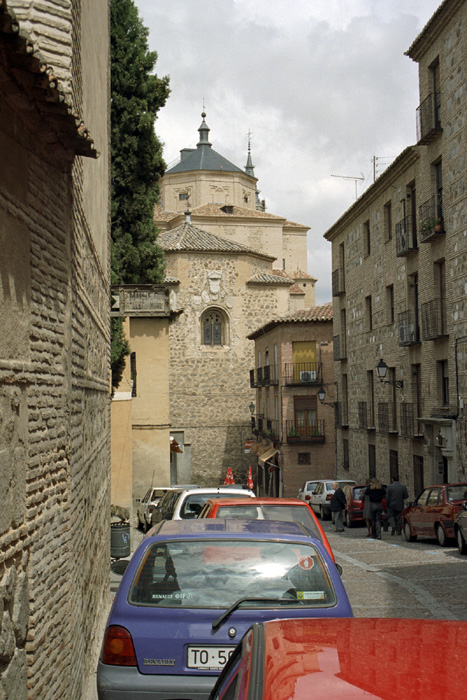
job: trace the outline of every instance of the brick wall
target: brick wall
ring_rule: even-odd
[[[99,144],[103,160],[93,162],[100,175],[104,206],[96,217],[88,216],[87,174],[82,158],[72,162],[68,151],[52,158],[41,146],[42,134],[34,132],[23,117],[24,95],[15,93],[13,81],[6,101],[0,105],[0,161],[13,163],[0,184],[0,248],[9,254],[0,256],[0,317],[2,332],[0,343],[0,488],[3,495],[0,516],[0,696],[1,700],[73,700],[80,698],[89,672],[95,627],[108,594],[110,438],[109,431],[108,312],[108,141]],[[71,87],[71,2],[24,3],[16,0],[8,5],[32,32],[41,49],[55,55],[57,71]],[[103,133],[107,133],[106,93],[101,94]],[[79,43],[79,29],[75,26],[74,41]],[[105,47],[101,58],[105,67],[107,53]],[[2,72],[1,78],[7,83],[11,76]],[[75,3],[75,13],[79,14],[81,3]]]

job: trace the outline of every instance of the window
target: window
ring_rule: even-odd
[[[386,299],[387,321],[388,323],[393,324],[395,320],[394,305],[394,286],[389,284],[386,288]]]
[[[131,397],[137,397],[137,380],[136,357],[136,353],[132,352],[130,355],[130,365],[131,387]]]
[[[434,265],[434,285],[438,292],[436,296],[439,298],[439,308],[438,331],[440,336],[447,334],[446,313],[446,283],[445,260],[439,260]]]
[[[368,423],[367,427],[373,428],[375,425],[374,399],[374,375],[372,370],[367,371],[367,387],[368,409]]]
[[[414,454],[413,459],[413,466],[414,488],[414,493],[416,497],[422,492],[424,488],[423,467],[423,457]]]
[[[343,467],[345,470],[349,470],[349,441],[346,437],[343,440]]]
[[[367,330],[370,331],[373,329],[372,308],[372,297],[370,296],[365,297],[366,312]]]
[[[310,457],[310,453],[298,453],[298,464],[301,465],[310,465],[311,463]]]
[[[214,309],[210,309],[203,314],[202,319],[202,344],[208,346],[219,346],[226,345],[226,323],[224,315],[221,311]]]
[[[445,360],[438,363],[439,374],[441,394],[440,399],[441,397],[442,406],[449,406],[449,381],[448,362]]]
[[[317,405],[316,396],[311,396],[309,397],[295,397],[294,401],[295,429],[299,435],[306,436],[310,434],[310,429],[317,426],[317,414],[316,407]]]
[[[384,242],[389,242],[392,238],[392,205],[391,200],[385,204],[383,209],[384,223]]]
[[[371,251],[370,225],[370,223],[368,219],[367,221],[363,223],[363,237],[364,253],[366,256],[370,255]]]
[[[188,200],[189,196],[190,195],[186,192],[183,192],[179,194],[179,200]]]
[[[398,452],[395,450],[391,450],[390,449],[389,454],[390,477],[392,479],[393,477],[398,475],[399,473],[398,460]]]
[[[376,477],[376,452],[375,445],[369,444],[368,447],[368,459],[369,477],[371,478]]]

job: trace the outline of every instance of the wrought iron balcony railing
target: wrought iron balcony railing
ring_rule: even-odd
[[[446,326],[446,319],[443,307],[442,300],[438,298],[426,303],[422,304],[421,308],[422,330],[422,336],[423,340],[434,340],[443,337],[447,335]]]
[[[390,402],[378,403],[378,432],[382,434],[393,434],[398,432],[397,424],[397,416],[395,403]]]
[[[308,444],[325,441],[325,420],[318,420],[312,424],[305,421],[286,421],[286,436],[287,442],[291,444],[295,443]]]
[[[402,437],[417,438],[422,437],[419,426],[419,422],[416,418],[415,404],[408,402],[400,403],[400,433]]]
[[[332,272],[332,296],[339,296],[345,294],[345,276],[343,268],[338,268]]]
[[[440,195],[435,195],[419,206],[419,226],[420,242],[427,242],[440,235],[445,233],[443,215],[442,199]]]
[[[413,219],[411,215],[407,215],[399,222],[395,225],[396,249],[396,255],[400,257],[405,255],[417,249],[417,242],[416,233],[413,226]]]
[[[438,92],[429,94],[425,100],[420,105],[417,109],[417,144],[427,144],[442,133],[440,117],[440,112],[441,94]]]
[[[418,320],[414,311],[415,310],[408,310],[398,314],[399,342],[399,346],[405,346],[417,344],[420,342],[420,336]]]
[[[286,385],[310,385],[322,383],[322,364],[319,362],[309,362],[307,363],[286,363],[284,367],[284,377]]]

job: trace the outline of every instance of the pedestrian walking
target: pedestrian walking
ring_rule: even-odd
[[[363,496],[364,507],[363,508],[363,518],[365,521],[367,528],[367,538],[371,536],[371,512],[369,496],[364,493]],[[371,478],[366,479],[366,486],[368,487],[371,482]]]
[[[404,507],[404,501],[408,498],[408,494],[406,486],[400,483],[398,474],[392,477],[392,483],[387,487],[386,500],[386,504],[389,522],[391,529],[391,535],[401,535],[402,527],[401,514]]]
[[[334,515],[334,523],[336,532],[344,532],[343,523],[343,516],[342,514],[346,504],[346,497],[343,491],[339,486],[338,482],[333,482],[332,486],[334,490],[330,503],[331,510]]]
[[[364,493],[369,496],[371,519],[371,526],[372,538],[381,539],[381,517],[383,510],[382,500],[386,494],[386,489],[375,476],[367,488]]]

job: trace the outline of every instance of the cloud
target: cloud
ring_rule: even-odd
[[[380,169],[415,140],[415,111],[418,104],[418,67],[404,53],[440,4],[437,0],[297,0],[163,0],[136,0],[143,23],[149,28],[150,48],[158,52],[157,73],[170,76],[171,94],[156,123],[156,130],[163,143],[167,163],[178,157],[180,148],[196,145],[204,100],[213,148],[242,168],[247,160],[247,131],[252,131],[252,155],[261,195],[266,201],[268,211],[309,226],[308,272],[317,278],[317,303],[331,300],[331,251],[322,235],[355,200],[355,181],[330,177],[335,174],[366,179],[357,181],[358,196],[373,180],[373,158],[378,156]]]

